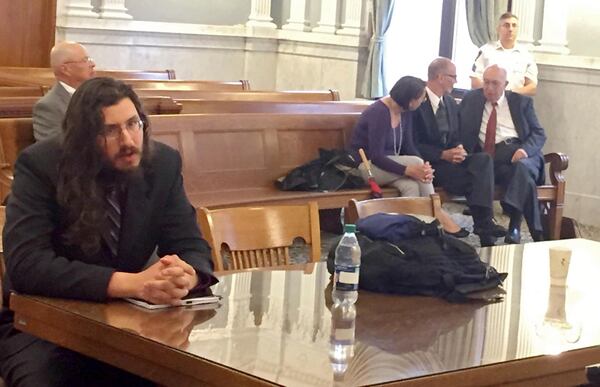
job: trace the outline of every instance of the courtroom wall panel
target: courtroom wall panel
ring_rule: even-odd
[[[49,67],[49,53],[54,43],[56,19],[56,0],[29,0],[25,1],[5,0],[0,0],[0,66],[45,67]]]

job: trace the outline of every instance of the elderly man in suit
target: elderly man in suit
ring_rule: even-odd
[[[506,70],[496,65],[491,65],[483,72],[483,88],[468,92],[461,102],[459,114],[461,135],[465,149],[470,153],[483,151],[494,157],[494,170],[496,183],[502,185],[506,191],[500,203],[510,216],[509,230],[505,239],[506,243],[520,243],[520,224],[524,216],[534,240],[542,240],[542,229],[536,185],[544,182],[544,161],[542,151],[546,136],[536,116],[531,98],[511,91],[505,91],[507,80]]]
[[[44,97],[35,104],[32,117],[35,141],[41,141],[61,132],[63,120],[71,97],[75,90],[82,82],[95,76],[95,63],[89,56],[84,46],[74,42],[65,41],[57,44],[52,49],[50,54],[51,66],[55,75],[57,82]]]
[[[13,314],[8,308],[9,289],[21,293],[101,302],[108,299],[132,297],[160,304],[181,304],[181,299],[193,291],[203,290],[217,281],[212,274],[212,263],[209,246],[201,237],[194,210],[185,194],[181,172],[181,159],[177,151],[150,138],[149,123],[137,96],[130,87],[111,78],[94,78],[83,83],[73,95],[65,120],[65,134],[31,145],[21,153],[15,165],[15,176],[7,206],[3,240],[7,274],[2,280],[4,301],[0,316],[0,373],[8,385],[31,386],[72,386],[153,385],[125,372],[19,331],[12,326]],[[160,259],[146,268],[148,259],[156,248]]]
[[[493,222],[493,211],[494,177],[492,157],[484,153],[467,154],[459,138],[459,128],[458,107],[453,97],[449,95],[456,81],[456,66],[449,59],[441,57],[432,61],[428,68],[428,79],[426,89],[426,98],[415,112],[414,127],[417,148],[425,160],[429,161],[436,171],[434,185],[443,187],[448,192],[458,195],[465,195],[474,220],[474,233],[478,235],[482,246],[494,245],[496,238],[505,235],[506,230]]]

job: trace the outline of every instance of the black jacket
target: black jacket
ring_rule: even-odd
[[[444,141],[438,127],[437,123],[430,100],[426,98],[415,112],[413,122],[415,143],[424,160],[432,162],[439,161],[443,150],[453,148],[461,144],[459,133],[458,106],[453,97],[446,95],[442,97],[448,114],[449,132],[446,141]]]
[[[161,143],[153,143],[153,153],[147,166],[127,184],[127,195],[122,211],[121,233],[117,256],[114,260],[107,246],[103,246],[97,254],[85,255],[78,246],[64,246],[62,236],[66,227],[61,221],[64,210],[57,204],[56,193],[59,160],[62,151],[59,136],[33,145],[23,151],[16,162],[14,180],[6,211],[6,221],[3,238],[7,273],[3,281],[4,306],[7,305],[9,290],[36,295],[97,301],[105,301],[108,283],[114,271],[140,272],[157,246],[159,255],[176,254],[200,272],[212,276],[212,264],[209,246],[201,237],[196,221],[195,211],[185,195],[181,170],[181,158],[175,150]],[[0,315],[0,359],[26,344],[5,340],[13,316],[5,307]]]

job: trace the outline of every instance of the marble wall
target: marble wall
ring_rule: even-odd
[[[540,69],[538,91],[535,100],[535,108],[539,118],[547,133],[548,140],[544,148],[545,152],[558,151],[565,153],[569,156],[569,167],[565,174],[567,179],[565,215],[576,219],[586,225],[600,226],[600,159],[598,134],[600,123],[598,118],[600,95],[600,58],[588,58],[546,55],[538,55],[539,71]]]

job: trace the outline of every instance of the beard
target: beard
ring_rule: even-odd
[[[123,183],[135,176],[139,175],[141,172],[141,161],[144,156],[144,151],[134,146],[123,146],[119,149],[118,153],[111,157],[109,157],[105,154],[103,155],[102,164],[102,169],[100,174],[101,180],[110,181],[117,183]],[[117,167],[119,160],[126,157],[132,156],[133,155],[137,155],[141,158],[139,164],[131,168],[123,169]]]

